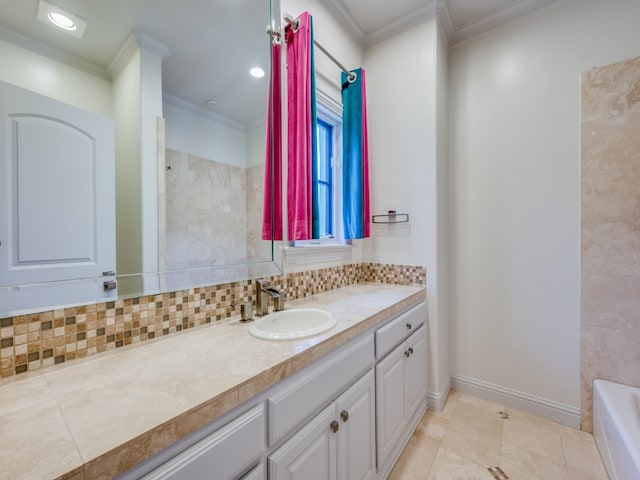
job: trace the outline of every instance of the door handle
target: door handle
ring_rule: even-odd
[[[330,426],[333,433],[337,433],[339,429],[339,423],[335,420],[331,422]]]
[[[410,354],[413,354],[414,353],[414,349],[411,347],[410,346],[408,350]]]
[[[349,415],[347,411],[345,410],[343,410],[340,415],[343,422],[347,422],[349,418]]]

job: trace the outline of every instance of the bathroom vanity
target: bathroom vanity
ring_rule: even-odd
[[[324,478],[352,480],[386,478],[426,409],[426,330],[427,312],[424,287],[375,284],[359,284],[293,302],[287,308],[306,307],[320,308],[333,314],[338,324],[328,332],[308,338],[278,342],[255,339],[248,334],[248,327],[235,319],[115,353],[101,355],[60,369],[55,368],[0,387],[0,407],[17,408],[19,388],[35,388],[39,380],[56,403],[72,448],[67,455],[51,455],[47,462],[28,463],[27,452],[10,449],[18,458],[3,464],[17,469],[11,478],[75,478],[170,479],[200,478],[265,480]],[[32,443],[42,442],[36,417],[20,419],[16,427],[30,432]]]

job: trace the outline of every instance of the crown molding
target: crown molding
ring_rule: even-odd
[[[364,44],[366,35],[364,28],[354,17],[351,12],[341,0],[327,0],[326,4],[338,20],[352,35],[360,44]]]
[[[133,33],[140,49],[144,50],[153,54],[157,56],[162,60],[168,57],[172,54],[171,50],[165,45],[161,42],[153,37],[144,33]]]
[[[148,35],[143,33],[130,33],[116,53],[108,67],[107,71],[112,79],[120,74],[138,50],[145,50],[159,57],[163,60],[171,55],[171,51],[163,44],[159,41]]]
[[[19,47],[61,63],[89,74],[106,80],[110,80],[108,73],[104,68],[76,57],[64,51],[33,39],[27,36],[1,26],[0,27],[0,39]]]
[[[175,96],[163,91],[163,102],[174,107],[188,112],[234,129],[243,132],[247,132],[249,127],[239,122],[230,119],[224,116],[206,109],[200,106],[176,96]]]
[[[448,47],[451,47],[451,40],[455,30],[448,0],[437,0],[436,5],[436,13],[435,13],[439,29]]]
[[[327,0],[327,4],[338,20],[353,36],[364,48],[369,47],[384,40],[433,16],[436,12],[435,1],[430,0],[417,9],[393,21],[386,24],[381,28],[371,32],[367,32],[364,27],[360,24],[349,9],[342,0]]]
[[[520,0],[516,2],[509,7],[499,10],[477,21],[457,27],[451,14],[450,6],[448,0],[443,0],[442,20],[445,33],[447,33],[449,45],[453,46],[470,39],[487,31],[507,23],[517,18],[558,2],[560,0]],[[449,16],[449,21],[444,17]],[[450,25],[451,30],[447,31]]]
[[[367,32],[354,16],[343,0],[327,0],[326,4],[338,20],[365,49],[427,19],[435,16],[441,31],[449,47],[453,46],[492,29],[507,23],[517,18],[558,2],[560,0],[517,0],[509,7],[498,10],[479,20],[465,25],[456,26],[449,0],[429,0],[423,6],[372,32]]]
[[[363,44],[365,48],[380,42],[400,32],[416,25],[436,15],[437,9],[435,2],[428,2],[428,3],[409,13],[387,24],[374,32],[365,35]]]

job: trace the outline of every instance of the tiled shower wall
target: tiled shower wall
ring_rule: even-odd
[[[581,224],[581,402],[582,430],[592,431],[592,382],[596,377],[640,387],[640,57],[586,72],[582,78],[582,143]]]
[[[242,281],[117,301],[75,307],[0,319],[0,379],[132,344],[218,321],[239,314],[239,304],[249,301],[255,304],[255,286],[252,280]],[[343,266],[277,276],[269,278],[270,284],[286,293],[286,299],[296,299],[346,286],[364,282],[426,285],[426,271],[424,267],[374,264],[353,264]]]
[[[271,258],[271,241],[266,242],[261,239],[262,227],[264,180],[264,164],[243,168],[207,159],[166,148],[166,172],[163,177],[166,190],[164,209],[164,227],[161,231],[161,243],[163,247],[162,263],[165,270],[179,270],[214,265],[225,265],[267,260]]]
[[[168,270],[176,270],[201,267],[216,264],[231,264],[245,262],[247,257],[247,214],[245,169],[173,150],[166,149],[166,164],[168,169],[165,176],[166,190],[166,246],[165,265]]]

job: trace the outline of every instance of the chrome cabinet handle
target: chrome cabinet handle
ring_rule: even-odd
[[[343,422],[347,422],[349,418],[349,415],[347,411],[345,410],[343,410],[340,415]]]

